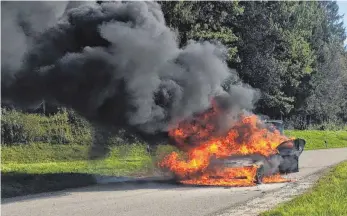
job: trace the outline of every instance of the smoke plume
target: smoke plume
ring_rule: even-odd
[[[224,107],[237,113],[252,109],[257,94],[253,89],[241,83],[235,71],[230,70],[225,62],[226,56],[225,48],[221,45],[204,42],[200,43],[192,41],[183,48],[179,47],[175,33],[166,25],[160,5],[154,2],[107,2],[99,4],[92,2],[2,2],[2,46],[1,50],[2,58],[2,99],[25,107],[37,104],[44,100],[72,108],[91,121],[106,126],[110,125],[125,128],[132,128],[142,132],[151,134],[162,131],[166,131],[176,123],[210,107],[212,98],[216,98]],[[232,80],[227,88],[222,87],[226,80]]]

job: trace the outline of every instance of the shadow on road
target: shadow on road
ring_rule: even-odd
[[[119,191],[136,190],[147,189],[170,190],[174,189],[177,190],[184,190],[195,189],[198,187],[219,187],[217,186],[203,186],[187,185],[181,184],[172,179],[156,180],[141,179],[137,180],[133,180],[130,182],[116,182],[104,184],[98,184],[95,176],[90,174],[76,173],[66,173],[44,174],[30,174],[13,172],[11,173],[2,173],[1,186],[2,203],[7,203],[39,198],[54,196],[63,196],[72,192],[89,192],[112,191]],[[107,178],[118,178],[116,177],[108,176]],[[55,192],[53,193],[44,193],[46,192]],[[70,190],[63,190],[68,189]]]
[[[5,198],[20,196],[39,193],[45,192],[56,191],[71,188],[81,187],[96,184],[96,180],[94,176],[89,174],[75,173],[65,173],[43,174],[32,174],[13,172],[5,173],[1,172],[1,194],[2,199]]]

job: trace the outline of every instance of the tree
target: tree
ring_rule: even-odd
[[[338,5],[334,2],[319,2],[319,8],[322,14],[314,30],[312,38],[312,46],[316,53],[315,68],[312,74],[310,81],[311,88],[310,95],[302,108],[305,110],[305,115],[309,115],[314,123],[321,123],[329,121],[341,121],[346,120],[346,113],[347,93],[346,89],[347,83],[347,67],[346,54],[343,47],[343,42],[346,38],[345,30],[343,27],[342,17],[338,13]]]
[[[227,2],[193,2],[179,1],[177,2],[160,2],[164,13],[166,22],[170,27],[178,32],[180,44],[182,46],[186,45],[189,40],[206,41],[216,42],[217,41],[222,43],[228,50],[229,64],[236,60],[237,47],[235,43],[238,39],[233,31],[232,24],[243,11],[243,9],[237,1]]]
[[[314,59],[314,54],[311,48],[309,41],[314,24],[312,20],[314,20],[316,3],[306,2],[241,2],[245,9],[243,14],[240,19],[236,21],[236,34],[240,39],[238,45],[239,54],[241,61],[237,66],[239,73],[243,80],[252,86],[261,90],[264,95],[258,104],[258,112],[277,118],[283,115],[288,115],[295,107],[297,95],[300,91],[302,81],[313,71],[312,66]]]

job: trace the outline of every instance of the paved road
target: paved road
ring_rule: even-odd
[[[91,216],[102,215],[106,216],[117,215],[123,216],[172,215],[177,216],[200,215],[217,215],[225,209],[230,209],[234,205],[258,196],[267,191],[282,187],[285,184],[268,184],[255,187],[239,188],[201,187],[182,186],[166,184],[153,184],[128,184],[124,185],[116,184],[99,185],[91,187],[77,189],[60,192],[8,199],[3,202],[1,208],[3,216],[49,216],[53,215],[70,216]],[[290,176],[299,180],[322,169],[347,159],[347,148],[335,149],[309,151],[304,151],[300,159],[300,172]]]

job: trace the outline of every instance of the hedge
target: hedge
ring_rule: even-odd
[[[2,144],[10,145],[27,143],[38,142],[42,142],[54,144],[67,144],[71,143],[84,144],[90,144],[92,139],[91,127],[86,123],[81,124],[82,120],[76,121],[80,117],[75,117],[75,124],[71,122],[71,116],[67,111],[63,111],[51,116],[45,116],[37,114],[26,114],[18,111],[2,109],[1,128]]]

